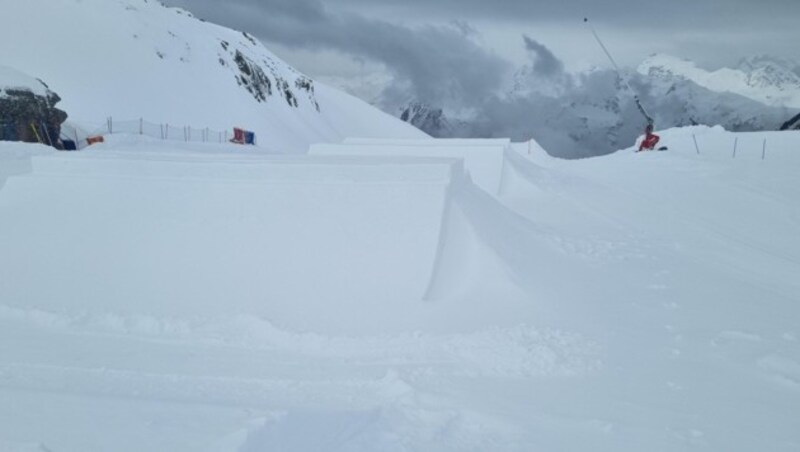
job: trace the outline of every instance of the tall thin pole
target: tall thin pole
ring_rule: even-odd
[[[590,29],[594,37],[612,64],[616,71],[618,76],[623,82],[630,92],[634,95],[634,99],[638,109],[646,119],[648,123],[652,125],[654,121],[652,117],[643,106],[636,91],[632,88],[626,77],[624,77],[620,68],[606,46],[600,38],[594,27],[589,24],[588,18],[584,18],[584,21]]]
[[[696,138],[696,137],[693,133],[693,139],[696,149],[698,156],[700,153],[700,152],[698,144]]]

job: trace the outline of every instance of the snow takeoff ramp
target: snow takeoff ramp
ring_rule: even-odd
[[[475,184],[490,194],[499,196],[521,183],[534,184],[541,169],[519,155],[513,150],[509,139],[409,139],[405,140],[391,139],[347,138],[340,144],[315,144],[310,147],[309,154],[319,156],[335,156],[408,157],[436,157],[453,158],[463,160],[465,168]]]
[[[410,157],[424,157],[455,158],[463,160],[466,169],[476,184],[490,193],[499,193],[501,185],[501,177],[505,151],[509,144],[507,140],[391,140],[369,139],[348,139],[342,144],[316,144],[311,146],[308,154],[320,156],[335,156]]]
[[[216,315],[240,312],[257,315],[297,328],[353,330],[353,317],[375,318],[420,315],[408,306],[446,298],[468,286],[470,275],[475,276],[497,251],[484,239],[498,235],[480,214],[469,214],[481,205],[504,209],[471,185],[459,160],[442,158],[264,157],[115,153],[94,152],[34,158],[32,174],[10,178],[0,193],[0,246],[5,257],[0,262],[0,298],[8,305],[39,306],[56,312],[79,309],[175,316],[188,312]]]

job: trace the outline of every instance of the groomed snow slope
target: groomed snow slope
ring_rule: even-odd
[[[0,446],[10,450],[339,451],[591,450],[596,451],[795,451],[800,443],[795,421],[800,403],[800,294],[799,185],[800,133],[731,134],[718,129],[694,128],[659,132],[671,151],[634,153],[631,148],[603,158],[564,162],[518,144],[505,156],[517,166],[507,188],[494,196],[477,188],[453,158],[409,157],[257,157],[235,149],[186,145],[179,149],[135,140],[109,143],[91,152],[34,157],[28,174],[11,176],[0,191],[0,249],[4,250],[0,304]],[[40,148],[0,143],[2,163],[26,159],[23,152]]]

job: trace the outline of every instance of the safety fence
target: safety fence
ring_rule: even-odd
[[[81,149],[94,143],[102,141],[101,136],[118,134],[139,135],[162,140],[198,143],[223,143],[232,142],[240,144],[255,144],[255,136],[252,132],[244,134],[242,129],[234,129],[230,131],[222,131],[209,128],[197,128],[191,126],[149,122],[143,119],[133,120],[119,120],[109,117],[103,125],[96,126],[90,130],[67,122],[62,127],[61,139],[73,142],[76,148]],[[245,141],[244,136],[251,139]]]

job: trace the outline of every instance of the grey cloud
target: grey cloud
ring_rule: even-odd
[[[403,4],[407,10],[418,14],[422,10],[427,17],[447,18],[480,19],[534,23],[555,22],[572,22],[579,24],[586,16],[598,23],[633,28],[682,29],[734,28],[774,28],[779,23],[788,24],[800,17],[800,2],[795,0],[673,0],[657,3],[638,0],[577,0],[563,1],[541,0],[496,0],[489,2],[482,0],[405,0]],[[337,0],[337,4],[343,7],[378,13],[386,9],[396,10],[398,0]]]
[[[533,56],[533,68],[534,74],[549,77],[563,73],[564,69],[563,63],[546,47],[540,43],[526,35],[523,36],[525,47]]]
[[[336,50],[358,58],[368,58],[383,64],[403,82],[407,84],[410,96],[434,104],[446,101],[463,103],[467,106],[493,94],[499,87],[510,64],[472,41],[473,29],[464,23],[440,26],[429,25],[410,27],[346,12],[333,12],[317,0],[238,0],[227,2],[223,8],[216,1],[200,0],[171,0],[169,5],[185,7],[197,15],[239,29],[246,30],[260,38],[291,48]]]

